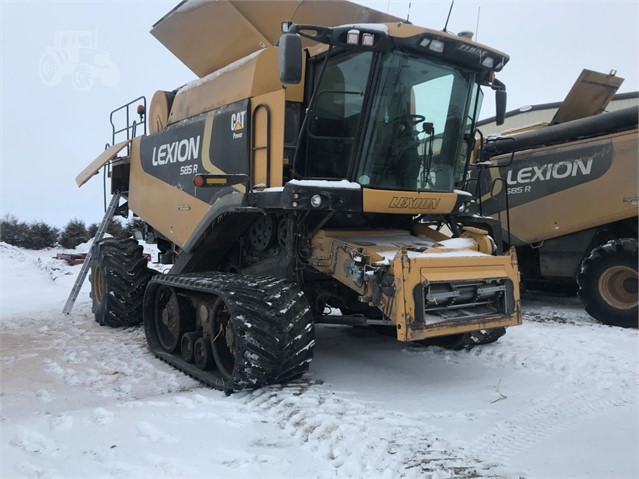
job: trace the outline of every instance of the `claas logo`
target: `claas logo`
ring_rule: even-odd
[[[233,132],[242,130],[244,128],[245,118],[246,112],[242,111],[242,112],[235,113],[231,115],[231,128]]]

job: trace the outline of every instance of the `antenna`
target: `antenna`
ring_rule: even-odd
[[[454,0],[452,0],[451,3],[449,10],[448,15],[443,31],[446,32],[447,30],[448,23],[451,15],[454,4]]]
[[[411,7],[412,5],[412,1],[409,1],[408,11],[407,16],[406,23],[409,23],[409,19]]]
[[[387,10],[387,14],[389,13],[390,7],[390,2],[391,4],[390,0],[388,0]]]
[[[480,14],[481,8],[482,7],[478,6],[477,20],[476,24],[475,35],[475,41],[478,41],[479,23],[480,19]]]

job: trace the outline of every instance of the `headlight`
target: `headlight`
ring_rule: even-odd
[[[322,204],[322,198],[321,196],[316,194],[317,195],[312,196],[310,200],[310,204],[315,208],[317,208],[321,206]]]

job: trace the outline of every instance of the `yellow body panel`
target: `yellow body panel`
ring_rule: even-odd
[[[637,129],[620,134],[602,136],[589,140],[571,143],[571,145],[606,140],[613,140],[614,157],[609,170],[596,179],[552,194],[540,199],[511,208],[510,212],[511,232],[524,243],[531,244],[620,220],[635,217],[637,213],[637,204],[633,199],[639,198],[639,188],[637,180],[639,174],[637,157],[639,137]],[[552,146],[535,150],[539,155],[554,148]],[[505,213],[500,218],[505,227]],[[492,170],[492,174],[496,175],[496,170]]]
[[[606,74],[590,70],[584,69],[579,76],[559,108],[550,122],[551,125],[596,115],[604,112],[610,102],[623,82],[623,78],[617,76],[613,73]]]
[[[97,174],[102,167],[115,158],[120,151],[130,144],[132,140],[125,140],[106,149],[76,177],[76,184],[80,187],[83,185],[96,174]]]
[[[462,247],[447,245],[440,232],[422,229],[419,237],[402,230],[320,230],[312,239],[312,255],[309,262],[316,269],[331,276],[364,297],[372,295],[367,281],[353,275],[353,259],[359,255],[368,258],[371,265],[387,265],[394,278],[395,293],[391,296],[383,295],[380,304],[376,305],[396,326],[398,339],[405,341],[419,340],[431,337],[521,324],[521,310],[519,294],[519,273],[514,249],[504,256],[494,256],[477,251],[478,245],[473,248],[472,239],[462,242]],[[421,315],[417,313],[414,292],[416,287],[434,282],[450,282],[506,279],[512,281],[515,311],[509,316],[497,315],[474,319],[458,319],[427,324],[420,319]]]
[[[131,153],[131,171],[128,200],[130,209],[146,222],[150,224],[178,247],[182,247],[210,206],[206,203],[173,187],[146,173],[141,166],[139,149],[140,137],[133,139]]]
[[[348,23],[367,23],[400,22],[400,18],[343,0],[322,1],[314,0],[297,1],[293,0],[221,0],[205,2],[192,1],[181,4],[156,23],[150,33],[198,76],[203,77],[262,48],[275,46],[279,40],[281,21],[291,21],[298,24],[332,25],[340,25]],[[305,41],[306,46],[310,45],[311,41]]]
[[[514,250],[508,255],[500,256],[488,256],[450,257],[444,254],[438,257],[435,252],[430,258],[417,257],[413,258],[404,253],[393,264],[394,275],[402,279],[396,295],[402,298],[397,311],[393,311],[395,318],[389,316],[397,325],[398,339],[408,341],[444,335],[463,333],[477,330],[519,325],[522,320],[518,285],[519,275],[516,257]],[[424,326],[416,321],[417,314],[413,294],[414,286],[428,282],[437,282],[500,279],[507,278],[513,282],[514,288],[515,311],[509,316],[486,317],[478,320],[458,320],[433,324]]]
[[[277,50],[272,48],[262,50],[233,67],[228,68],[215,74],[187,85],[179,89],[174,99],[169,118],[170,124],[229,104],[244,99],[260,94],[271,92],[282,88],[279,80],[272,70],[277,64]]]

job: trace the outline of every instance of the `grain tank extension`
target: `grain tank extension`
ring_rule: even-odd
[[[509,59],[505,54],[464,37],[407,24],[400,19],[349,2],[189,1],[180,4],[153,27],[152,33],[200,78],[176,90],[156,92],[147,113],[149,134],[129,137],[109,148],[77,177],[80,186],[107,164],[113,193],[126,198],[123,205],[146,222],[144,236],[158,245],[162,262],[172,265],[168,274],[154,275],[140,265],[140,252],[130,240],[121,244],[109,239],[95,245],[92,272],[92,298],[97,321],[108,326],[143,322],[150,349],[167,362],[214,387],[230,391],[290,380],[301,376],[311,363],[316,322],[361,325],[389,325],[400,341],[424,341],[439,337],[459,346],[495,341],[507,327],[521,323],[517,260],[514,250],[503,251],[500,224],[492,218],[466,214],[474,198],[463,190],[484,85],[501,100],[505,98],[504,85],[493,78]]]

